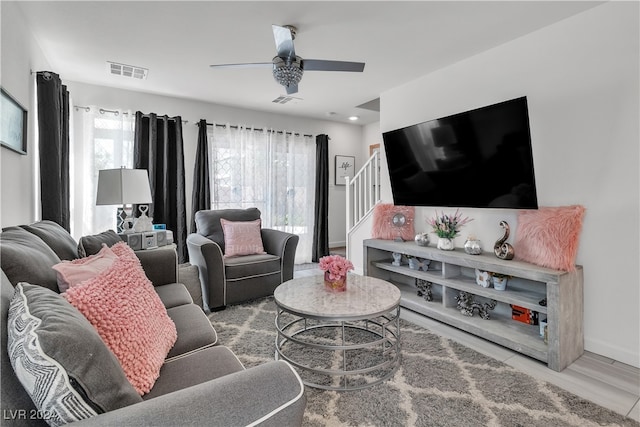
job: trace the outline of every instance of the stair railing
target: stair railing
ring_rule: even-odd
[[[353,178],[345,177],[346,185],[346,231],[347,235],[372,211],[374,207],[380,200],[380,154],[377,150],[360,169]]]

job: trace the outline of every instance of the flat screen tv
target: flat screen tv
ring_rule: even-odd
[[[538,209],[527,104],[526,96],[492,105],[383,133],[383,139],[395,205],[493,208]]]

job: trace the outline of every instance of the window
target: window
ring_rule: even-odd
[[[209,129],[211,196],[213,209],[241,208],[256,207],[261,211],[263,228],[272,228],[297,234],[300,238],[296,255],[296,263],[311,262],[314,223],[315,183],[315,144],[312,137],[283,132],[215,126]]]
[[[99,170],[123,167],[133,168],[133,151],[135,116],[130,112],[110,111],[91,106],[92,107],[76,107],[73,116],[73,129],[70,154],[71,229],[72,235],[77,239],[83,235],[94,234],[110,229],[116,230],[116,214],[118,206],[95,206]]]

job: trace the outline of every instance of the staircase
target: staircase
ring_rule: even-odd
[[[349,245],[350,236],[353,232],[371,213],[374,207],[380,200],[380,154],[377,150],[355,175],[352,179],[346,178],[346,240],[347,244],[346,253],[348,257],[350,256]]]

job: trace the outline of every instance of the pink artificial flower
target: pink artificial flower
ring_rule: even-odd
[[[338,255],[331,255],[320,258],[319,263],[319,267],[321,270],[329,272],[329,276],[330,280],[337,280],[342,277],[346,275],[348,271],[355,269],[353,265],[348,259]]]

